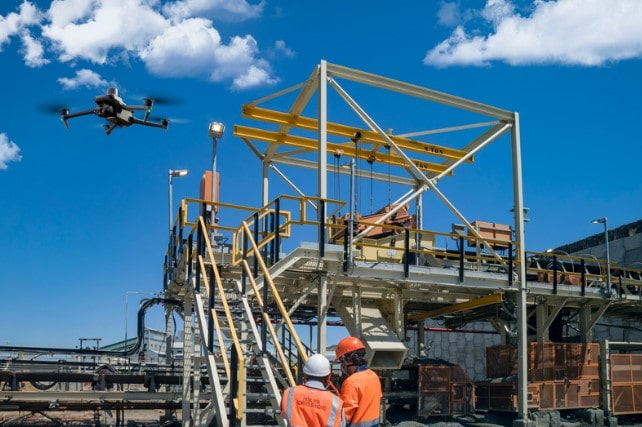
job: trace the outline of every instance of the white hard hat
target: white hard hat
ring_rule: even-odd
[[[303,368],[303,373],[308,376],[317,377],[321,378],[327,376],[331,371],[330,362],[324,355],[320,354],[314,354],[308,359]]]

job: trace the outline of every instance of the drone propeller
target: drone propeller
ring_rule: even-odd
[[[67,107],[56,104],[41,104],[37,106],[37,110],[43,113],[50,114],[67,114],[62,111],[64,110],[68,112],[68,111]]]
[[[150,98],[145,98],[144,100],[144,104],[146,108],[144,116],[144,121],[147,121],[150,113],[151,113],[153,105],[153,100]]]
[[[163,122],[165,121],[169,123],[170,122],[174,124],[183,124],[191,122],[187,119],[174,117],[170,117],[150,116],[149,121],[159,122]]]

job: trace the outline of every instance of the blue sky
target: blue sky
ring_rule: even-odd
[[[221,200],[256,207],[260,201],[259,161],[231,132],[233,124],[242,123],[241,105],[304,81],[321,60],[404,81],[520,113],[525,207],[531,208],[525,234],[528,250],[541,251],[602,231],[589,220],[605,216],[613,228],[642,218],[640,101],[642,97],[642,4],[639,0],[475,1],[409,1],[385,5],[363,0],[318,2],[217,0],[213,1],[106,0],[28,1],[3,0],[0,4],[0,48],[4,102],[0,103],[0,175],[2,242],[0,246],[2,299],[0,343],[36,346],[75,346],[79,337],[101,337],[104,344],[124,338],[126,322],[132,337],[138,300],[162,289],[162,267],[167,238],[167,169],[190,169],[189,176],[173,180],[175,206],[182,197],[197,197],[201,173],[211,167],[211,141],[206,132],[210,121],[224,122],[229,129],[218,145],[218,169],[222,179]],[[486,166],[463,171],[448,189],[468,216],[493,222],[510,222],[511,199],[503,152],[492,151],[478,160]],[[92,99],[110,86],[117,86],[126,102],[137,103],[145,96],[173,98],[177,103],[155,106],[152,115],[170,118],[168,131],[139,127],[117,129],[107,137],[97,116],[72,119],[68,130],[48,108],[65,106],[74,111],[93,107]],[[391,120],[422,129],[422,114],[393,104]],[[425,225],[449,231],[450,218],[442,218],[436,207]]]

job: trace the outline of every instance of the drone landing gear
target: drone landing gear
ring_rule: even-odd
[[[110,123],[112,124],[105,124],[104,126],[106,135],[110,135],[110,134],[114,129],[117,125],[114,123]]]

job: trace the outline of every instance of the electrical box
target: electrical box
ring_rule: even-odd
[[[511,225],[493,223],[481,221],[475,221],[471,224],[483,239],[487,239],[490,246],[494,249],[506,249],[511,241],[512,235]],[[475,235],[468,229],[468,237],[474,237],[474,239],[468,239],[468,245],[475,248],[479,243]]]
[[[201,179],[200,186],[200,191],[199,195],[200,199],[210,202],[212,201],[212,171],[205,171]],[[219,196],[220,184],[219,180],[220,176],[218,172],[216,172],[214,185],[215,183],[214,203],[219,203]],[[219,210],[217,205],[214,205],[215,213]]]

